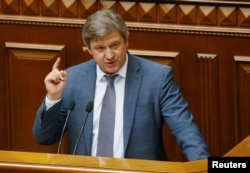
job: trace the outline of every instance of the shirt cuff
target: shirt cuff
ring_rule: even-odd
[[[53,106],[60,101],[61,101],[62,97],[57,100],[49,100],[47,95],[46,94],[45,102],[46,110],[47,110]]]

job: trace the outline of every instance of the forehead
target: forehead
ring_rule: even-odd
[[[91,40],[90,43],[90,44],[94,45],[99,44],[108,44],[118,41],[123,40],[123,39],[119,32],[118,31],[114,31],[109,34],[105,36],[97,37]]]

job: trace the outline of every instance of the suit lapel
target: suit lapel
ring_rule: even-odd
[[[92,60],[88,66],[88,68],[82,79],[83,79],[83,85],[82,89],[85,91],[81,91],[84,93],[83,98],[85,104],[84,111],[84,119],[86,115],[87,117],[87,111],[86,113],[85,108],[89,101],[93,101],[94,102],[95,87],[96,79],[96,63],[93,61]],[[83,135],[85,136],[84,141],[85,150],[87,155],[90,155],[91,153],[92,138],[93,120],[93,109],[88,115]]]
[[[124,137],[124,153],[126,153],[128,143],[132,128],[134,119],[137,102],[139,91],[141,85],[142,77],[141,73],[139,72],[140,68],[140,67],[136,60],[132,55],[128,54],[128,65],[126,79],[125,89],[124,108],[124,125],[123,129]]]

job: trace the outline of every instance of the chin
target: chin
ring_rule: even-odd
[[[113,68],[111,69],[109,69],[105,72],[110,75],[114,74],[118,72],[118,69],[116,67],[115,69]]]
[[[107,75],[112,75],[116,73],[117,72],[111,72],[113,73],[109,72],[106,72]]]

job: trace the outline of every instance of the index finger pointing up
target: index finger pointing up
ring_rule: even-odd
[[[56,69],[59,70],[60,63],[61,61],[60,57],[58,57],[53,66],[52,70]]]

